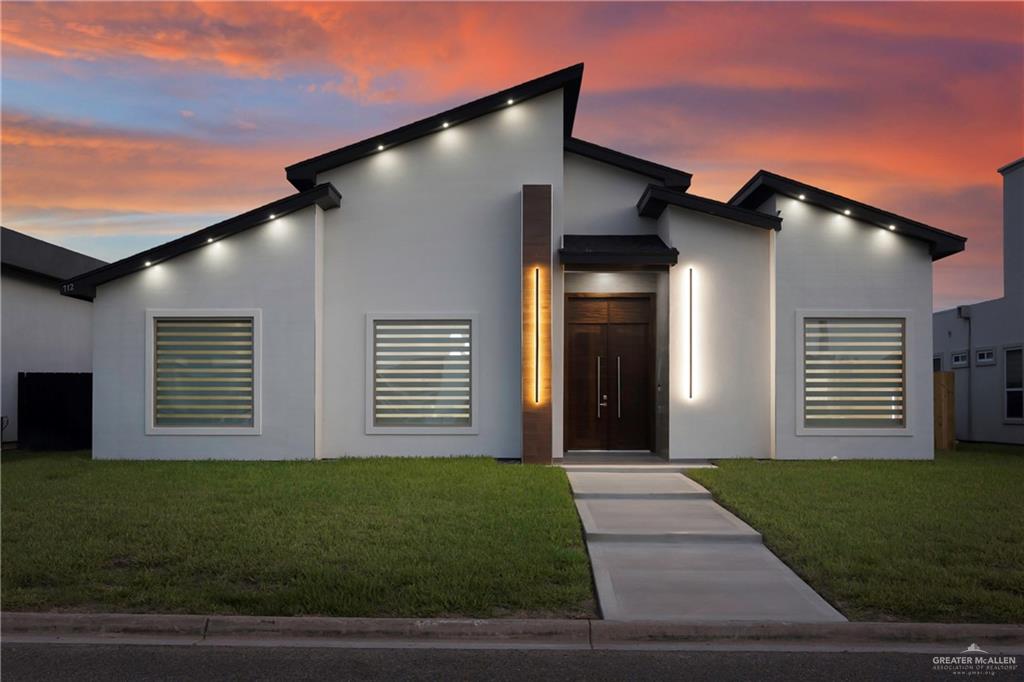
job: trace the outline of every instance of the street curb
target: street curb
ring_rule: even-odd
[[[40,638],[63,639],[102,638],[111,640],[156,638],[193,640],[197,643],[242,642],[246,640],[307,641],[312,645],[328,643],[384,642],[426,645],[436,644],[478,646],[536,646],[566,648],[658,647],[676,645],[718,645],[881,646],[899,644],[946,644],[964,647],[972,642],[1024,648],[1024,624],[841,623],[672,623],[655,621],[635,622],[577,619],[445,619],[228,616],[212,615],[42,613],[4,612],[0,614],[0,633],[5,638]]]
[[[613,621],[593,620],[592,624],[592,643],[595,648],[601,648],[625,645],[642,645],[684,642],[697,643],[782,643],[827,645],[832,644],[942,644],[965,645],[975,641],[1011,646],[1024,646],[1024,625],[1008,624],[881,623],[863,622],[815,623],[698,623],[688,624],[651,621]]]
[[[433,619],[387,618],[212,616],[193,615],[42,613],[2,612],[0,616],[0,634],[5,637],[14,636],[84,637],[141,636],[179,638],[239,640],[250,639],[361,641],[392,641],[490,643],[510,644],[529,643],[551,646],[590,647],[590,621],[585,619]]]
[[[504,643],[529,642],[542,642],[554,645],[576,645],[589,646],[589,620],[513,619],[509,620],[370,618],[290,617],[210,616],[206,637],[312,638],[374,640],[455,641],[477,642],[498,641]]]
[[[19,612],[1,612],[0,617],[0,633],[4,636],[19,634],[72,636],[79,635],[117,635],[183,637],[202,637],[208,617],[200,615],[152,614],[23,613]]]

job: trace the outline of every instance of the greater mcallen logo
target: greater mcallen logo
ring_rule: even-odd
[[[1017,670],[1017,656],[1009,656],[993,655],[978,647],[976,643],[972,644],[958,655],[952,656],[935,656],[932,660],[934,670],[948,672],[954,675],[963,676],[993,676],[998,673],[1011,672]]]

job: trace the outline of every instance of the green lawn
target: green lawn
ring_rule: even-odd
[[[2,558],[0,572],[4,610],[65,610],[361,616],[593,616],[594,610],[589,564],[565,474],[560,469],[499,464],[487,458],[429,459],[380,459],[290,463],[90,461],[86,454],[4,454],[2,461]]]
[[[960,451],[939,454],[934,462],[829,461],[799,462],[720,461],[718,470],[695,470],[688,474],[712,491],[716,499],[761,532],[767,545],[821,594],[852,620],[900,620],[938,622],[1024,623],[1024,448],[1008,446],[965,446]]]

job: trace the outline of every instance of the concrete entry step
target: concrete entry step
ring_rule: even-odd
[[[622,473],[673,473],[682,474],[686,469],[705,468],[717,468],[716,466],[707,462],[688,462],[686,463],[642,464],[638,465],[620,464],[560,464],[562,468],[568,472]]]
[[[676,473],[631,473],[580,471],[571,471],[567,474],[576,499],[683,499],[687,498],[710,499],[711,495],[708,491],[690,479]]]
[[[692,498],[672,499],[579,499],[575,501],[588,541],[622,542],[626,541],[673,542],[761,542],[760,534],[742,521],[709,499]]]
[[[587,541],[604,619],[629,621],[670,620],[675,622],[774,621],[815,623],[842,622],[846,619],[807,585],[789,568],[762,545],[742,543],[667,544],[645,542],[619,543]]]

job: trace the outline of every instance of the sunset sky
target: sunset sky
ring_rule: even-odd
[[[586,64],[575,135],[694,173],[692,193],[727,200],[758,168],[772,170],[969,237],[967,251],[939,262],[935,269],[935,307],[1001,296],[1001,181],[996,168],[1024,154],[1024,4],[338,4],[4,3],[2,9],[2,224],[104,259],[117,259],[295,191],[285,180],[283,166],[576,62]]]

